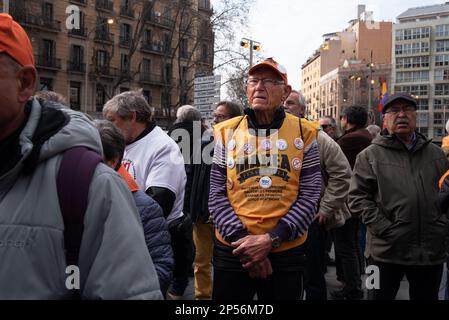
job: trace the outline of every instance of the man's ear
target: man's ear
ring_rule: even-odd
[[[290,85],[286,85],[284,88],[284,94],[282,98],[282,102],[283,102],[288,98],[291,93],[292,89]]]
[[[18,71],[16,75],[19,87],[18,94],[18,102],[22,103],[26,103],[31,96],[35,93],[37,76],[37,72],[34,66],[24,66]]]

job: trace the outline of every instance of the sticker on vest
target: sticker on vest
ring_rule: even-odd
[[[292,166],[294,170],[299,171],[301,168],[301,160],[298,158],[294,158],[292,161]]]
[[[261,141],[261,149],[265,151],[268,151],[272,149],[272,141],[267,139]]]
[[[227,165],[229,169],[233,169],[235,166],[235,162],[233,158],[230,158],[229,160],[228,158]]]
[[[230,191],[231,189],[232,191],[234,184],[231,178],[228,178],[227,181],[227,187]]]
[[[271,188],[272,184],[272,179],[269,177],[265,176],[265,177],[260,178],[260,182],[259,183],[262,188],[266,189]]]
[[[302,139],[300,138],[296,138],[294,142],[295,146],[298,150],[302,150],[304,147],[304,143]]]
[[[236,147],[236,141],[233,139],[229,141],[228,145],[228,149],[229,151],[233,151]]]
[[[248,143],[243,146],[243,150],[245,154],[251,154],[254,150],[254,146],[252,144]]]
[[[288,144],[285,139],[281,139],[277,141],[276,144],[278,150],[283,151],[287,150],[288,146]]]

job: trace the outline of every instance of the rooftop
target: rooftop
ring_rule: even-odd
[[[446,3],[436,5],[426,6],[421,7],[411,8],[407,10],[398,16],[397,19],[400,20],[411,18],[417,18],[425,16],[437,15],[445,13],[449,13],[449,2],[444,2]]]

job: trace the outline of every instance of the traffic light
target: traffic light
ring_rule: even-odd
[[[261,46],[257,44],[255,45],[253,45],[253,49],[259,52],[261,51]]]
[[[247,42],[243,41],[241,41],[240,45],[245,48],[249,48],[250,46],[251,45]]]

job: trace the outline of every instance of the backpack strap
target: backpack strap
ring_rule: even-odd
[[[84,216],[87,208],[90,183],[97,166],[103,159],[95,152],[85,147],[75,147],[64,152],[61,162],[56,182],[57,187],[59,202],[64,222],[64,243],[66,254],[66,259],[67,265],[78,265],[79,254],[84,226]]]

